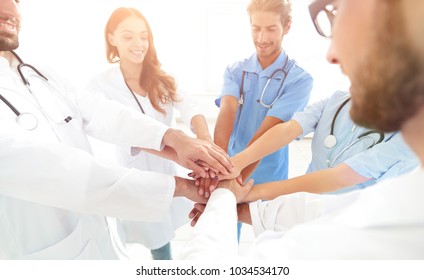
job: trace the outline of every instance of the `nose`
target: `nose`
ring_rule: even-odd
[[[20,14],[19,11],[19,7],[15,0],[1,0],[0,3],[0,15],[6,15],[14,17],[17,19],[18,19]]]
[[[138,47],[141,47],[145,45],[145,40],[144,40],[141,38],[136,37],[134,40],[134,45]]]
[[[261,43],[267,40],[265,40],[266,37],[265,32],[261,30],[262,31],[258,31],[256,34],[256,41],[259,43]]]
[[[337,57],[337,53],[334,44],[332,39],[329,48],[327,52],[326,58],[329,63],[334,64],[339,64],[339,61]]]

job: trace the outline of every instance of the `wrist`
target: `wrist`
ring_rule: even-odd
[[[174,148],[174,150],[176,150],[175,148],[181,141],[182,137],[184,137],[184,133],[180,130],[169,128],[165,133],[162,140],[164,145]]]
[[[187,190],[187,186],[185,180],[186,179],[184,179],[180,177],[175,176],[175,184],[174,197],[183,196],[184,196],[185,192],[186,188]]]
[[[199,132],[201,133],[198,133],[196,134],[197,138],[211,143],[213,142],[211,135],[208,133],[207,132],[203,133]]]
[[[231,158],[231,160],[236,168],[241,171],[242,170],[247,166],[249,165],[249,163],[247,157],[246,157],[244,152],[240,152]]]

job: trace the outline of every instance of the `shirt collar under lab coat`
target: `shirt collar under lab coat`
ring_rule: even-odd
[[[260,76],[264,76],[268,77],[276,70],[274,69],[282,68],[286,62],[287,56],[284,50],[282,50],[280,54],[275,61],[264,70],[261,66],[256,52],[248,59],[243,63],[242,70],[246,72],[251,72],[259,74]],[[286,69],[289,68],[287,64]]]

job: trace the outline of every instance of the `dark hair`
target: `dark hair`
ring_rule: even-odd
[[[120,23],[128,17],[136,17],[142,19],[145,23],[147,28],[149,47],[143,62],[143,70],[139,82],[141,87],[146,90],[150,101],[154,108],[158,111],[165,114],[165,110],[161,108],[160,103],[165,104],[170,102],[177,101],[176,86],[175,79],[161,69],[161,65],[157,57],[156,49],[154,45],[152,32],[147,20],[139,11],[133,8],[120,7],[112,13],[106,25],[105,31],[106,53],[107,59],[109,63],[116,63],[120,61],[118,49],[110,44],[108,38],[108,34],[112,34]]]

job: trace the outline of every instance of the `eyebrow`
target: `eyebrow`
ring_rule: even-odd
[[[260,26],[252,24],[252,27],[263,28],[271,28],[278,27],[278,25],[274,24],[275,25],[264,26]]]
[[[129,30],[122,30],[122,32],[135,33],[136,33],[136,32]],[[148,31],[141,31],[143,32],[139,32],[142,33],[148,34]]]

